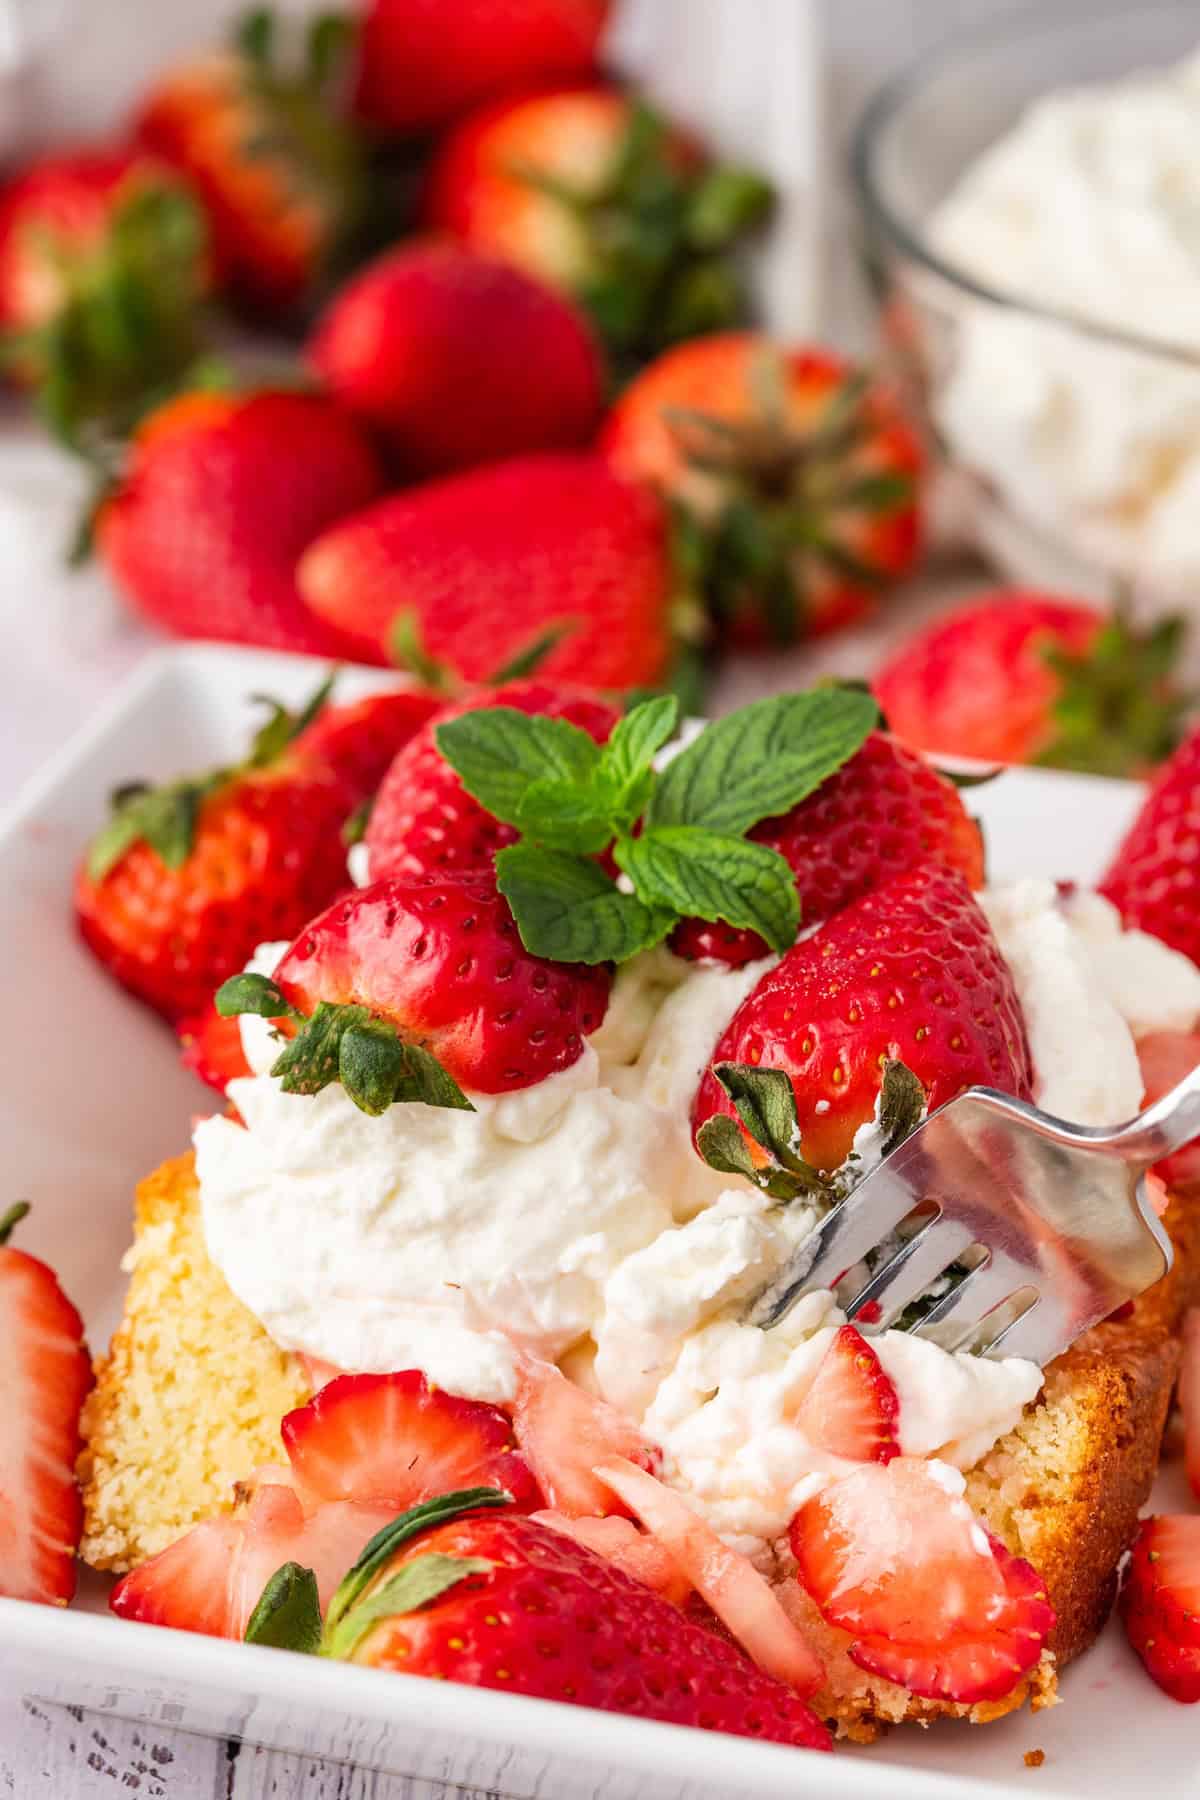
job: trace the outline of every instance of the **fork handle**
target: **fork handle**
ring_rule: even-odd
[[[1178,1150],[1200,1135],[1200,1065],[1173,1088],[1135,1118],[1112,1134],[1111,1145],[1129,1162],[1149,1165]]]

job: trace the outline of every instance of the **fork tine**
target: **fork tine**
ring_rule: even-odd
[[[967,1343],[977,1332],[986,1315],[1028,1283],[1028,1273],[1006,1253],[992,1249],[985,1260],[969,1272],[959,1284],[942,1297],[914,1329],[915,1335],[934,1336],[934,1329],[950,1323],[951,1330],[937,1329],[935,1340],[945,1348],[956,1349]]]
[[[848,1317],[855,1318],[866,1307],[879,1307],[872,1314],[871,1323],[874,1328],[884,1329],[954,1261],[957,1255],[972,1242],[972,1232],[963,1222],[941,1214],[919,1231],[882,1267],[878,1269],[845,1308]]]

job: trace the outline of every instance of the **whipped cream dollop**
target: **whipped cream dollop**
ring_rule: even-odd
[[[606,1017],[575,1065],[536,1087],[501,1096],[473,1095],[475,1114],[401,1104],[370,1119],[335,1085],[314,1097],[286,1096],[268,1072],[279,1050],[267,1021],[245,1017],[241,1034],[254,1075],[229,1088],[245,1125],[218,1116],[196,1126],[197,1164],[208,1249],[233,1289],[280,1345],[356,1371],[418,1366],[450,1391],[503,1403],[514,1395],[516,1345],[559,1361],[641,1425],[664,1452],[664,1471],[729,1541],[765,1563],[798,1504],[847,1465],[810,1443],[795,1418],[843,1316],[830,1293],[809,1294],[770,1332],[744,1323],[747,1301],[772,1280],[816,1220],[802,1201],[785,1206],[704,1166],[692,1149],[688,1114],[697,1083],[728,1020],[770,962],[735,971],[687,964],[659,948],[620,970]],[[1191,1026],[1200,1015],[1200,970],[1145,934],[1123,931],[1114,908],[1093,893],[1062,896],[1049,881],[1021,881],[981,895],[1025,1009],[1042,1105],[1081,1122],[1107,1123],[1135,1112],[1141,1097],[1134,1033]],[[871,1340],[900,1398],[900,1448],[966,1470],[1014,1425],[1042,1382],[1031,1362],[960,1355],[891,1330]],[[272,971],[283,946],[266,946],[255,965]]]
[[[1066,542],[1084,564],[1155,577],[1168,588],[1195,581],[1200,562],[1200,369],[1104,337],[1109,330],[1194,355],[1200,350],[1200,55],[1170,69],[1140,73],[1115,83],[1056,91],[1033,104],[1013,128],[971,165],[929,221],[930,241],[948,264],[992,290],[1101,327],[1099,336],[966,296],[958,302],[955,348],[934,403],[937,421],[959,460],[981,473],[1020,518],[1041,533]]]

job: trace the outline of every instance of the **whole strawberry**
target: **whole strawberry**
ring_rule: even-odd
[[[737,1010],[718,1043],[693,1105],[692,1123],[698,1133],[717,1115],[738,1116],[728,1090],[715,1071],[720,1065],[786,1073],[794,1091],[801,1154],[815,1168],[833,1171],[846,1161],[856,1132],[876,1114],[885,1064],[899,1061],[917,1078],[930,1111],[975,1083],[1030,1098],[1032,1069],[1026,1031],[1011,973],[961,873],[931,864],[902,874],[837,913],[816,937],[798,943],[765,975]]]
[[[609,704],[583,690],[537,680],[506,684],[446,708],[417,733],[392,764],[371,810],[365,833],[372,877],[489,871],[497,851],[516,841],[518,831],[494,818],[463,786],[459,776],[441,754],[434,734],[437,723],[486,707],[507,706],[524,712],[569,720],[601,743],[608,739],[618,715]]]
[[[9,182],[0,197],[0,342],[5,366],[18,381],[34,389],[43,418],[61,439],[76,449],[89,426],[108,432],[127,431],[154,394],[178,380],[200,351],[199,311],[209,278],[206,220],[184,177],[159,158],[125,146],[99,146],[37,160]]]
[[[400,1516],[366,1551],[332,1598],[321,1631],[315,1583],[299,1568],[282,1570],[266,1591],[248,1631],[248,1639],[308,1648],[356,1665],[518,1693],[816,1749],[831,1748],[826,1729],[794,1690],[756,1667],[736,1648],[580,1542],[506,1508],[502,1496],[476,1489],[448,1495]],[[289,1611],[302,1629],[288,1630],[284,1621]]]
[[[442,143],[429,172],[424,205],[425,223],[571,293],[589,310],[621,373],[627,372],[668,344],[739,322],[747,313],[745,297],[730,251],[770,211],[771,189],[750,170],[710,163],[699,146],[637,97],[617,88],[592,85],[505,99],[466,118]]]
[[[365,1112],[381,1113],[399,1100],[470,1109],[461,1088],[496,1094],[536,1084],[578,1061],[587,1036],[603,1023],[611,984],[611,971],[548,961],[525,951],[508,906],[489,874],[437,880],[385,879],[339,900],[306,925],[269,980],[247,974],[227,982],[216,996],[219,1013],[253,1011],[300,1027],[272,1069],[286,1092],[314,1093],[336,1080]]]
[[[748,836],[779,851],[795,875],[804,926],[815,926],[899,873],[923,863],[937,863],[958,870],[973,889],[982,885],[984,877],[983,845],[978,826],[967,812],[955,785],[893,738],[874,731],[859,751],[791,812],[756,825]],[[692,919],[676,929],[670,944],[677,954],[739,966],[766,953],[766,945],[756,934]]]
[[[302,557],[296,579],[315,620],[353,644],[356,655],[382,663],[398,647],[396,624],[413,620],[429,653],[454,665],[467,681],[484,681],[518,654],[548,625],[566,627],[539,670],[546,678],[616,688],[654,684],[664,676],[672,653],[676,584],[669,552],[667,514],[654,496],[614,474],[597,455],[560,453],[516,458],[391,496],[324,533]]]
[[[1193,731],[1159,771],[1131,827],[1117,851],[1098,889],[1117,906],[1127,927],[1142,929],[1200,964],[1200,896],[1196,884],[1197,861],[1200,856],[1200,729]]]
[[[4,1346],[3,1430],[0,1434],[0,1596],[63,1606],[73,1597],[76,1583],[75,1551],[81,1534],[82,1508],[74,1471],[80,1444],[80,1411],[93,1380],[80,1317],[47,1264],[8,1243],[13,1230],[30,1208],[21,1202],[0,1217],[0,1341]]]
[[[1120,617],[1081,603],[1034,592],[1000,590],[978,598],[913,635],[879,669],[871,683],[892,731],[919,750],[998,763],[1033,763],[1110,775],[1137,774],[1162,761],[1178,743],[1184,698],[1170,671],[1180,648],[1182,622],[1168,619],[1143,636]]]
[[[297,724],[279,713],[260,735],[245,763],[154,789],[135,784],[115,795],[112,818],[93,842],[76,878],[75,907],[79,930],[91,950],[121,984],[172,1021],[205,1019],[216,987],[244,964],[259,943],[290,937],[347,883],[341,827],[357,800],[338,775],[298,752],[286,736]]]
[[[363,171],[357,137],[340,117],[331,90],[342,38],[327,18],[313,21],[303,69],[295,73],[278,69],[270,14],[262,9],[248,16],[230,49],[202,55],[166,73],[143,102],[134,125],[139,142],[185,173],[203,202],[209,218],[220,282],[250,312],[271,318],[290,311],[311,294],[357,224],[362,204]]]
[[[627,388],[609,418],[600,444],[617,470],[656,489],[688,519],[695,539],[693,552],[715,619],[725,635],[740,644],[783,643],[843,627],[872,609],[881,593],[911,570],[921,550],[920,482],[924,458],[918,441],[889,392],[832,353],[817,348],[785,348],[756,333],[730,331],[680,346],[658,360]]]
[[[445,241],[401,247],[378,259],[340,291],[320,321],[308,347],[309,360],[331,393],[378,434],[409,476],[433,475],[535,450],[580,447],[590,439],[602,414],[604,375],[600,353],[586,320],[566,298],[504,263]]]
[[[329,400],[296,392],[263,391],[244,395],[195,392],[169,402],[144,421],[133,442],[124,474],[96,515],[97,546],[119,588],[139,614],[173,634],[240,642],[319,655],[342,655],[347,639],[314,617],[296,591],[295,564],[303,549],[332,523],[375,499],[384,482],[374,453],[361,428]]]
[[[368,0],[360,25],[360,48],[354,109],[359,117],[380,131],[405,133],[443,124],[480,100],[536,84],[587,78],[596,66],[601,38],[611,9],[610,0]]]

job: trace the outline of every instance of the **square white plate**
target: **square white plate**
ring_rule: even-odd
[[[1019,1791],[1046,1795],[1195,1794],[1200,1715],[1170,1702],[1143,1676],[1115,1627],[1064,1677],[1065,1706],[1035,1718],[1025,1713],[978,1732],[959,1727],[896,1733],[869,1752],[843,1752],[816,1765],[798,1752],[499,1694],[388,1676],[116,1621],[104,1613],[104,1585],[96,1581],[68,1613],[0,1600],[0,1661],[11,1686],[58,1701],[346,1760],[506,1796],[640,1800],[743,1794],[788,1797],[814,1789],[829,1800],[890,1794],[901,1800]],[[145,665],[102,715],[66,749],[0,825],[0,936],[5,970],[0,1055],[1,1200],[28,1197],[35,1208],[24,1243],[52,1259],[86,1317],[93,1347],[104,1343],[118,1313],[133,1184],[161,1159],[183,1148],[204,1092],[179,1068],[168,1032],[109,982],[75,940],[69,886],[80,847],[103,815],[108,790],[132,776],[163,777],[227,758],[246,731],[245,695],[266,690],[294,703],[313,687],[315,665],[297,659],[203,647],[166,652]],[[1136,804],[1136,790],[1120,784],[1020,771],[970,795],[987,833],[993,873],[1094,878]],[[347,696],[390,678],[348,672],[341,691]],[[1022,1753],[1037,1746],[1047,1753],[1044,1768],[1026,1770]]]

